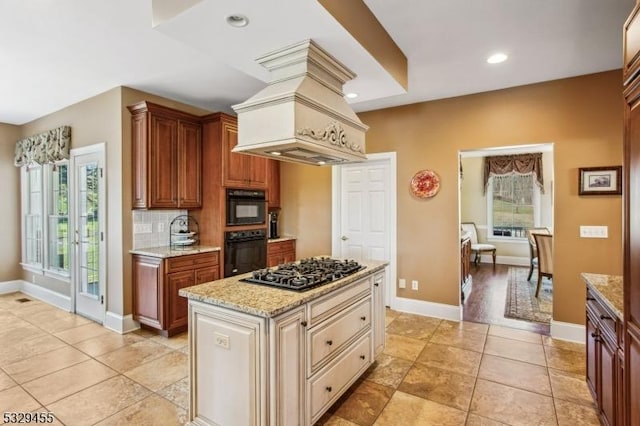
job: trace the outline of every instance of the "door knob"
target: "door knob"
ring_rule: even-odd
[[[342,236],[341,239],[343,241],[347,241],[349,238],[346,236]]]

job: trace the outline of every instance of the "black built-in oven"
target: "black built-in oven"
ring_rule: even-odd
[[[228,277],[244,273],[266,268],[267,237],[267,233],[266,229],[253,229],[255,230],[233,231],[225,233],[224,262],[224,277]]]
[[[266,196],[265,191],[258,190],[227,189],[226,192],[226,222],[227,226],[247,225],[266,224]]]

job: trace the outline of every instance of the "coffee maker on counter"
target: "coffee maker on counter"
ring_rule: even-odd
[[[268,219],[269,230],[269,234],[268,238],[271,239],[279,238],[278,229],[278,212],[276,211],[272,211],[268,213],[269,221]]]

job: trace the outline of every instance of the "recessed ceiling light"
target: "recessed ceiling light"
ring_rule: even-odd
[[[327,163],[324,161],[317,161],[317,164],[320,165],[324,165]]]
[[[238,28],[246,27],[248,25],[249,21],[247,17],[243,15],[239,14],[233,14],[235,15],[230,15],[226,17],[226,21],[230,26]]]
[[[350,99],[353,99],[358,97],[358,95],[359,94],[351,92],[353,93],[347,93],[345,96]]]
[[[281,154],[281,152],[277,151],[270,151],[272,152],[267,152],[270,154],[276,156],[280,156]]]
[[[505,61],[509,58],[506,54],[502,53],[496,53],[487,58],[487,62],[490,64],[497,64]]]

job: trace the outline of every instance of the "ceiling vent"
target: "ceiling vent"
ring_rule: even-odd
[[[355,77],[353,73],[310,39],[259,57],[256,61],[270,71],[270,82],[265,88],[246,101],[232,107],[238,115],[238,143],[234,151],[286,161],[317,165],[333,165],[366,160],[365,147],[365,132],[369,129],[360,120],[345,100],[342,90],[343,84]]]

